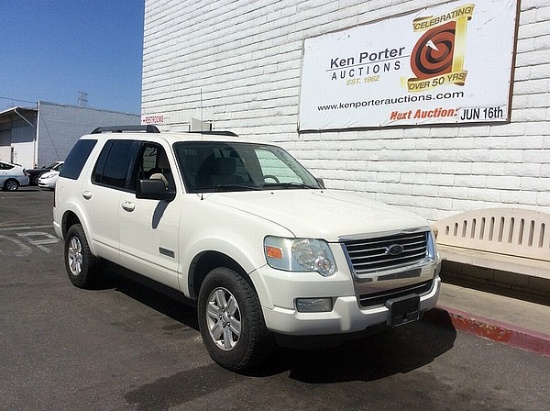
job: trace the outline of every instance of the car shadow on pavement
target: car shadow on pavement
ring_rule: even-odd
[[[257,369],[243,375],[247,377],[265,378],[284,373],[288,373],[289,378],[303,382],[317,384],[354,381],[373,381],[397,374],[405,374],[429,364],[436,358],[450,350],[453,346],[456,339],[456,332],[448,315],[445,311],[434,309],[423,320],[377,334],[342,343],[328,348],[276,348],[267,362]],[[181,302],[129,278],[110,272],[103,282],[103,287],[112,288],[194,330],[199,331],[196,307]]]
[[[151,284],[147,279],[141,278],[138,280],[134,275],[123,275],[107,268],[93,289],[100,290],[113,289],[118,292],[122,293],[133,299],[178,322],[199,332],[196,308],[192,305],[183,302],[155,289],[156,285],[151,280]]]
[[[437,324],[427,321],[421,321],[395,329],[389,329],[383,333],[343,343],[334,348],[308,349],[302,350],[292,349],[280,349],[275,355],[271,364],[274,369],[286,369],[290,371],[289,378],[308,383],[329,383],[353,381],[372,381],[388,377],[397,374],[405,374],[429,364],[436,358],[450,350],[454,345],[456,338],[456,332],[452,326],[449,317],[448,326],[441,322]]]
[[[20,187],[16,190],[12,191],[8,191],[1,189],[0,188],[0,192],[11,194],[22,195],[26,194],[25,193],[42,191],[41,187],[35,186],[23,186],[25,187]]]

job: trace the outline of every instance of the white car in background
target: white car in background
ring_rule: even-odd
[[[22,166],[8,162],[0,161],[0,188],[7,191],[15,191],[21,186],[29,186],[29,179],[28,175],[26,171]]]
[[[63,164],[63,162],[58,162],[51,170],[41,175],[38,180],[38,186],[41,188],[55,189],[55,185]]]

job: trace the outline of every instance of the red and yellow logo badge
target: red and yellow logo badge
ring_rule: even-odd
[[[467,77],[467,71],[463,68],[466,44],[467,24],[473,15],[474,5],[470,4],[462,6],[442,15],[417,18],[413,22],[413,31],[418,32],[425,32],[414,47],[410,59],[411,69],[416,77],[406,79],[406,86],[409,92],[423,91],[447,84],[464,85]]]

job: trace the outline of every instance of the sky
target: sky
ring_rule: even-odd
[[[79,92],[87,93],[88,107],[92,108],[136,114],[141,113],[141,79],[142,75],[144,0],[0,0],[2,5],[2,21],[0,25],[0,111],[16,106],[35,107],[37,101],[79,106]]]

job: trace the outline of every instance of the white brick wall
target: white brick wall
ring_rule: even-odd
[[[212,121],[216,129],[230,129],[245,137],[254,136],[280,143],[331,187],[356,191],[368,197],[405,207],[432,220],[437,220],[464,210],[503,206],[522,206],[550,212],[550,0],[522,0],[510,124],[411,128],[305,134],[297,134],[302,47],[305,38],[386,18],[444,2],[440,0],[405,1],[389,0],[315,0],[209,1],[146,0],[142,115],[165,114],[167,129],[185,129],[191,117]]]

